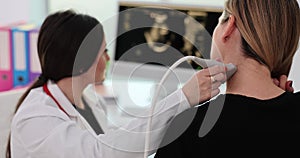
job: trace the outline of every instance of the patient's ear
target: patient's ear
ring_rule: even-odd
[[[222,38],[223,42],[225,42],[231,37],[233,33],[236,28],[236,24],[235,22],[236,20],[234,16],[230,15],[229,20],[228,18],[227,25],[226,24],[225,28]]]

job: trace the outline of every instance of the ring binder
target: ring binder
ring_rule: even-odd
[[[12,64],[11,49],[12,49],[11,30],[9,26],[5,26],[7,27],[0,27],[0,91],[5,91],[10,89],[13,88],[13,83]]]
[[[30,62],[29,58],[30,50],[30,39],[29,35],[31,30],[35,29],[37,27],[33,24],[23,24],[25,25],[20,25],[12,29],[12,33],[13,45],[12,49],[13,63],[13,74],[14,78],[13,83],[14,83],[14,87],[20,86],[24,86],[30,83]]]

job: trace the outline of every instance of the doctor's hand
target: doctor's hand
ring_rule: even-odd
[[[192,106],[198,105],[198,104],[206,101],[210,99],[220,93],[220,88],[219,90],[220,85],[226,81],[226,77],[225,73],[226,71],[226,67],[224,66],[214,66],[209,68],[203,69],[199,71],[184,85],[182,89],[190,104]]]

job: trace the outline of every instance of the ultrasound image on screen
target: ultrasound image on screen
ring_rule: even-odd
[[[137,7],[137,8],[126,6],[120,6],[120,11],[118,25],[118,36],[116,46],[115,60],[129,61],[141,63],[146,63],[170,66],[180,58],[184,56],[190,55],[205,58],[209,58],[209,54],[211,45],[211,36],[214,29],[218,22],[218,19],[222,12],[216,12],[181,10],[153,7]],[[182,67],[188,67],[199,68],[196,64],[191,61],[189,61],[180,65]]]

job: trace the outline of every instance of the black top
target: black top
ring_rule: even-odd
[[[294,94],[286,92],[275,98],[267,100],[260,100],[244,96],[231,94],[221,95],[214,100],[203,105],[197,108],[190,109],[177,116],[172,122],[168,129],[160,148],[155,155],[156,158],[164,158],[219,157],[272,157],[300,157],[300,92]],[[167,143],[175,135],[174,132],[179,130],[184,126],[188,127],[183,134],[179,134],[177,139],[171,143]],[[199,131],[200,127],[203,129],[210,129],[208,133],[201,138],[199,136]],[[211,129],[209,127],[212,123],[214,118],[217,118],[214,125]],[[219,109],[220,115],[217,114]],[[206,117],[210,117],[206,121]]]
[[[82,115],[93,129],[97,135],[102,134],[104,133],[101,127],[95,117],[91,109],[87,103],[84,99],[85,98],[82,98],[84,106],[86,107],[83,109],[77,108],[75,105],[76,110]]]

